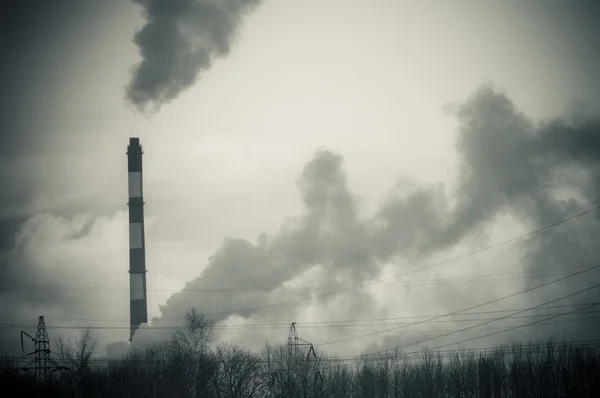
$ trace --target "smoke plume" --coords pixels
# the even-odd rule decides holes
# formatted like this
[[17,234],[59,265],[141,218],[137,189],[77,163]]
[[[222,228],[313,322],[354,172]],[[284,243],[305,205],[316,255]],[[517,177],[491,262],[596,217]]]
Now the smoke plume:
[[259,4],[259,0],[181,0],[173,1],[151,0],[133,0],[144,8],[146,23],[143,28],[135,34],[134,41],[139,48],[143,60],[135,68],[132,79],[126,89],[126,97],[138,110],[153,113],[159,111],[161,106],[177,98],[180,93],[194,84],[202,73],[210,68],[215,58],[225,56],[229,53],[231,45],[243,16]]
[[[265,319],[286,319],[299,315],[311,301],[297,302],[273,309],[269,304],[316,293],[307,288],[289,286],[289,282],[313,271],[318,276],[312,284],[342,287],[371,280],[379,275],[385,262],[406,260],[421,261],[436,253],[451,249],[469,237],[482,233],[501,215],[511,215],[521,221],[525,228],[532,229],[552,223],[587,208],[599,196],[600,166],[599,149],[600,120],[591,118],[575,120],[567,116],[538,124],[519,112],[508,96],[486,84],[455,110],[460,126],[456,147],[462,161],[455,192],[446,192],[444,185],[420,186],[402,183],[403,193],[392,191],[380,209],[370,216],[361,216],[355,196],[348,187],[341,156],[327,150],[320,150],[305,167],[298,183],[305,209],[303,216],[285,224],[276,235],[258,245],[242,240],[228,240],[199,277],[189,283],[183,291],[173,295],[161,309],[164,319],[182,316],[187,308],[196,306],[219,322],[235,315],[248,318],[268,311]],[[524,266],[539,269],[588,264],[600,255],[600,251],[594,243],[599,237],[597,216],[592,214],[573,229],[564,230],[559,228],[525,244]],[[340,305],[340,296],[349,304],[342,312],[337,306],[336,316],[351,318],[381,312],[367,293],[359,288],[350,295],[334,295],[314,299],[327,309],[328,305]],[[431,294],[442,308],[451,311],[474,304],[474,291],[438,289]],[[548,292],[537,296],[541,299],[580,288],[583,282],[599,278],[596,274],[566,282]],[[227,286],[233,288],[223,299],[208,304],[198,291],[212,286]],[[544,280],[539,278],[529,281],[533,285]],[[479,294],[490,294],[483,289]]]
[[[272,235],[262,234],[256,243],[240,239],[226,239],[201,273],[160,307],[161,315],[136,335],[139,342],[153,340],[161,335],[152,326],[174,326],[193,306],[217,323],[284,323],[304,319],[349,319],[450,312],[506,294],[502,289],[518,290],[547,280],[549,275],[492,287],[473,284],[467,289],[460,286],[437,285],[419,290],[416,296],[411,288],[393,288],[382,302],[382,286],[327,295],[345,287],[381,277],[385,267],[393,267],[394,275],[407,270],[406,264],[427,263],[434,255],[445,259],[450,251],[463,248],[466,241],[487,232],[501,216],[513,216],[528,230],[547,225],[591,207],[600,195],[600,120],[596,117],[576,118],[569,115],[538,123],[525,116],[504,93],[486,84],[455,109],[459,124],[456,147],[461,162],[454,189],[443,185],[419,185],[401,180],[374,213],[366,214],[348,184],[342,156],[329,150],[319,150],[305,166],[297,183],[304,209],[298,217],[287,221]],[[9,319],[23,319],[43,313],[66,317],[127,320],[127,283],[121,274],[127,261],[126,213],[119,213],[115,217],[90,220],[42,215],[30,218],[18,231],[3,223],[1,268],[3,313]],[[571,266],[592,265],[600,256],[598,215],[592,214],[551,229],[517,245],[512,258],[522,269],[561,269],[570,273]],[[502,303],[502,308],[532,305],[587,287],[600,279],[596,271],[521,298],[521,302]],[[571,338],[585,338],[598,328],[597,319],[548,328],[522,329],[524,339],[569,331]],[[73,286],[89,286],[100,284],[111,288],[122,284],[123,294],[92,291],[89,300],[81,300],[79,292],[67,289],[31,290],[8,289],[9,285],[30,284]],[[373,349],[412,341],[415,334],[386,335]],[[486,254],[491,271],[503,272],[509,265]],[[272,333],[250,330],[252,340],[272,339]],[[560,303],[595,301],[592,293]],[[14,329],[2,332],[4,337],[14,339]],[[320,341],[333,340],[333,335],[318,337]],[[447,322],[446,329],[459,327]]]

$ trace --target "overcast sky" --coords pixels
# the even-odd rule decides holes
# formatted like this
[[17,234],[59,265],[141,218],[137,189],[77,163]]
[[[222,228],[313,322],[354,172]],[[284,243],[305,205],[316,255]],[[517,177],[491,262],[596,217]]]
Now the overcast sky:
[[[289,323],[297,321],[299,336],[317,345],[353,337],[350,341],[322,346],[329,353],[350,355],[403,345],[473,325],[448,316],[443,323],[425,323],[393,332],[359,336],[388,329],[406,320],[366,321],[337,327],[322,322],[444,314],[502,297],[584,269],[598,261],[598,213],[587,214],[528,238],[414,274],[346,292],[300,300],[344,287],[386,278],[465,254],[592,209],[600,197],[600,99],[599,6],[592,1],[484,1],[314,0],[40,1],[9,1],[1,5],[0,196],[0,323],[12,325],[44,314],[51,333],[70,333],[91,325],[106,343],[127,340],[129,303],[126,149],[129,137],[140,137],[143,153],[149,314],[157,325],[174,326],[192,305],[219,323],[218,338],[258,349],[265,340],[285,342]],[[553,328],[533,326],[468,343],[475,347],[531,338],[586,338],[598,324],[591,309],[585,315],[557,317]],[[600,282],[600,271],[591,271],[476,310],[483,311],[526,308],[579,291]],[[505,320],[428,342],[431,347],[538,320],[532,310],[513,320]],[[0,347],[9,353],[18,348],[19,328],[0,329]],[[599,301],[597,288],[552,304],[558,306]],[[142,342],[161,332],[140,330]],[[580,308],[575,306],[546,310],[553,314]],[[261,330],[230,325],[265,325]]]

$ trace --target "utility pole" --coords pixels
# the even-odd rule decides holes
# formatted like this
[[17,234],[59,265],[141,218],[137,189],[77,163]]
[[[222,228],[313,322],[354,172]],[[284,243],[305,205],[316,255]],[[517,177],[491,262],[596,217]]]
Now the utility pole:
[[[43,315],[39,317],[39,321],[35,338],[23,331],[21,331],[21,341],[22,351],[24,356],[29,356],[33,355],[34,359],[27,365],[19,369],[25,371],[34,370],[34,376],[37,382],[47,382],[49,373],[59,370],[69,370],[69,368],[56,364],[56,362],[50,358],[50,343]],[[26,355],[25,352],[23,338],[24,335],[30,338],[34,345],[34,351]]]

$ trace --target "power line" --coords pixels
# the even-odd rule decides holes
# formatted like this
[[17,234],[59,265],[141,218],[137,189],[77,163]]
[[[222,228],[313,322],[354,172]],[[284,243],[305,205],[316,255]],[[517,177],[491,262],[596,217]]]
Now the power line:
[[[298,321],[297,323],[303,326],[325,324],[338,324],[358,322],[385,321],[427,318],[445,316],[456,316],[479,315],[508,312],[520,311],[523,308],[510,308],[508,309],[503,309],[484,311],[475,311],[465,312],[458,314],[439,314],[417,315],[395,317],[375,318],[361,318],[321,321]],[[47,316],[44,318],[52,319],[72,321],[112,322],[128,322],[129,320],[125,318],[121,319],[78,318]],[[275,326],[283,326],[288,327],[288,323],[263,323],[241,324],[227,325],[230,326],[237,326],[242,327],[259,325],[264,326],[268,325]],[[580,303],[578,304],[568,304],[547,306],[539,309],[553,309],[587,305],[589,303]]]
[[[287,301],[276,304],[265,306],[254,307],[233,311],[210,314],[206,316],[226,315],[281,306],[315,298],[325,297],[363,287],[381,283],[390,280],[450,263],[488,250],[532,236],[559,225],[573,220],[598,210],[600,205],[590,209],[553,223],[526,233],[497,243],[468,253],[426,266],[422,267],[400,274],[390,277],[355,285],[348,288],[332,292],[316,295],[307,296],[299,299]],[[161,318],[164,319],[181,319],[185,317],[175,317],[173,318]]]
[[[528,237],[553,227],[572,220],[600,209],[600,205],[594,208],[546,226],[516,237],[479,249],[466,254],[426,266],[400,274],[390,277],[361,284],[353,285],[345,289],[337,290],[333,292],[305,297],[299,299],[282,302],[275,304],[218,313],[208,314],[206,316],[224,315],[280,306],[315,298],[323,297],[352,290],[363,287],[380,283],[425,270],[461,259]],[[435,318],[447,316],[472,309],[498,301],[539,288],[590,270],[597,268],[599,266],[595,266],[585,270],[538,286],[533,288],[482,304],[448,314],[443,315]],[[384,331],[377,332],[338,341],[321,344],[319,345],[325,345],[367,336],[375,334],[382,333],[408,326],[427,322],[434,319],[418,322]],[[172,319],[181,319],[186,317],[176,317],[172,318],[159,318],[163,320]]]
[[[386,282],[386,284],[390,284],[406,286],[440,285],[454,283],[470,283],[480,281],[492,281],[528,279],[546,276],[555,276],[558,274],[552,273],[548,273],[545,271],[564,271],[570,269],[587,267],[590,265],[580,265],[560,268],[536,269],[502,273],[486,274],[458,277],[446,277],[442,280],[439,278],[426,278],[413,280],[409,280],[405,282]],[[129,293],[129,288],[107,288],[96,286],[80,286],[58,285],[34,284],[14,284],[0,283],[0,286],[5,286],[16,289],[47,290],[85,291],[88,292],[125,292]],[[200,288],[196,289],[186,288],[181,289],[147,289],[148,291],[161,292],[203,292],[218,293],[241,292],[265,292],[270,290],[265,289],[255,288],[236,289],[234,288]],[[312,290],[325,289],[339,289],[354,286],[356,285],[319,285],[299,286],[299,288]],[[526,275],[503,278],[490,278],[495,276],[518,275],[525,274]]]
[[20,322],[16,324],[0,326],[0,330],[8,329],[16,327],[18,328],[23,327],[23,323],[24,324],[31,321],[36,320],[39,318],[37,317],[33,317]]
[[[359,288],[381,283],[414,273],[422,271],[453,262],[491,249],[529,237],[559,225],[570,221],[598,210],[600,205],[590,209],[553,223],[526,233],[497,243],[465,254],[436,263],[422,267],[400,274],[390,277],[355,285],[349,285],[349,287],[331,292],[320,294],[307,296],[292,300],[285,301],[273,304],[246,308],[217,313],[205,314],[207,317],[237,314],[246,312],[278,307],[300,302],[307,300],[324,297],[353,290]],[[177,317],[161,317],[162,320],[185,319],[185,316]],[[331,344],[332,342],[324,344]]]
[[[350,324],[357,327],[356,322],[376,322],[415,319],[438,317],[462,316],[475,315],[482,315],[498,313],[513,312],[522,310],[524,308],[509,308],[505,309],[482,311],[475,311],[465,312],[458,314],[440,314],[418,315],[396,317],[374,318],[362,318],[339,320],[317,321],[300,321],[296,323],[304,326],[338,325]],[[71,321],[111,322],[127,322],[129,319],[109,319],[87,318],[57,317],[51,316],[45,316],[46,319],[53,319]],[[288,327],[288,323],[283,323],[260,323],[244,324],[222,325],[213,325],[213,327],[219,327],[223,326],[230,327],[241,327],[239,328],[258,326],[283,326]],[[565,308],[577,306],[583,306],[594,303],[580,303],[578,304],[569,304],[545,306],[538,310]],[[477,318],[475,319],[441,320],[437,321],[431,321],[427,320],[423,323],[443,323],[447,322],[451,323],[465,321],[475,321],[484,319],[482,318]],[[28,327],[19,323],[14,325],[6,325],[6,327]],[[544,315],[531,315],[525,317],[535,317]],[[181,325],[173,325],[173,327],[181,327]],[[27,320],[20,323],[24,323],[30,320]]]
[[[581,322],[600,319],[600,316],[591,317],[565,320],[540,324],[540,326],[554,325],[555,324]],[[369,332],[369,330],[356,329],[352,326],[346,326],[324,325],[321,327],[330,330],[336,330],[360,332]],[[266,327],[244,328],[223,328],[226,330],[280,330],[284,327],[279,326],[277,327]],[[402,333],[435,333],[455,330],[453,329],[432,329],[428,330],[407,330]],[[546,314],[527,316],[519,316],[508,318],[511,319],[524,319],[544,317],[550,315],[567,315],[566,313],[564,314]],[[493,330],[502,329],[505,327],[495,327],[491,328],[481,328],[471,329],[476,331],[487,330]],[[467,320],[445,321],[442,321],[450,323],[472,322],[478,320],[472,319]],[[593,311],[582,311],[577,314],[599,313],[600,310],[595,310]],[[357,327],[378,326],[390,326],[390,324],[384,325],[379,325],[360,325]],[[322,326],[310,326],[304,328],[306,329],[313,329]],[[490,318],[494,320],[499,318]]]
[[[433,355],[448,356],[460,354],[485,354],[497,352],[505,353],[517,350],[521,352],[546,352],[551,345],[553,349],[562,348],[573,348],[577,347],[594,348],[600,348],[600,339],[588,339],[584,340],[576,340],[564,342],[546,342],[521,344],[506,346],[508,345],[499,345],[474,348],[463,348],[447,350],[438,350],[435,348],[430,348],[406,353],[399,351],[395,348],[386,351],[388,356],[412,357],[420,355],[427,352]],[[386,358],[386,355],[368,356],[372,354],[361,354],[363,355],[342,356],[330,357],[341,362],[359,361],[364,362],[374,362]]]
[[[452,323],[473,322],[485,320],[494,321],[505,319],[515,320],[516,319],[525,319],[545,317],[552,315],[565,315],[569,313],[554,313],[552,314],[542,314],[515,316],[511,314],[505,317],[484,318],[445,320],[439,320],[423,323]],[[213,329],[220,330],[280,330],[285,328],[285,325],[279,324],[256,324],[254,325],[220,325],[212,326]],[[124,325],[106,326],[87,326],[79,325],[75,326],[61,325],[53,326],[49,324],[48,328],[53,329],[78,330],[115,330],[126,329],[129,327]],[[303,324],[302,327],[310,329],[319,328],[323,328],[343,330],[348,330],[348,327],[356,327],[381,326],[381,324],[349,325],[323,324],[317,325]],[[151,326],[143,330],[179,330],[186,327],[185,325],[174,325],[170,326]],[[576,322],[595,319],[600,319],[600,317],[589,317],[591,318],[576,319],[565,321],[559,321],[555,323]],[[578,314],[585,314],[600,313],[600,310],[593,310],[589,311],[579,311]],[[547,309],[553,307],[545,307],[543,308],[532,308],[524,309],[524,311],[539,309]],[[415,323],[401,323],[400,325],[410,326]],[[418,331],[421,332],[439,332],[439,330]],[[23,327],[23,325],[10,325],[15,328]],[[382,325],[385,326],[390,326],[394,324],[387,324]],[[508,310],[509,311],[519,311],[518,309]],[[593,305],[600,304],[600,302],[590,304]],[[585,306],[591,305],[586,302]]]
[[[469,307],[446,314],[427,319],[429,321],[434,320],[474,309],[520,295],[567,279],[591,271],[600,267],[600,264],[599,264],[581,271],[576,272],[563,277],[514,293],[495,299],[489,301],[484,303]],[[321,346],[343,342],[378,334],[385,333],[403,328],[403,327],[412,326],[426,322],[427,321],[419,321],[410,324],[393,328],[352,337],[314,345]]]
[[[504,352],[514,350],[543,352],[542,348],[547,348],[550,344],[554,348],[571,347],[600,348],[600,339],[586,339],[563,342],[547,342],[522,344],[515,347],[500,345],[475,348],[466,348],[438,351],[431,349],[426,350],[432,354],[444,356],[459,353],[484,353],[497,351]],[[90,358],[89,362],[99,364],[123,361],[127,363],[159,363],[163,361],[159,359],[147,359],[125,356],[121,358],[112,358],[100,357]],[[381,356],[371,358],[362,356],[321,356],[317,358],[318,362],[326,361],[339,363],[353,361],[372,362],[385,357]],[[254,360],[260,363],[288,363],[289,359],[282,359],[272,358],[268,359],[258,358]],[[423,351],[413,351],[415,352],[403,353],[397,352],[399,355],[408,357],[422,354]],[[20,357],[8,357],[16,362],[31,360],[21,355]],[[230,363],[225,360],[225,364]]]
[[[538,324],[545,321],[553,319],[580,311],[580,309],[576,309],[565,314],[560,314],[538,321],[532,322],[527,324],[516,326],[500,331],[492,333],[487,334],[482,336],[475,337],[458,342],[451,343],[436,347],[434,349],[447,347],[452,345],[461,344],[483,338],[515,330],[521,328],[534,325],[534,324]],[[600,304],[591,304],[583,309],[591,308]],[[599,287],[600,285],[596,285],[591,288]]]
[[[429,323],[451,323],[472,322],[484,320],[495,321],[505,319],[527,319],[545,317],[551,315],[564,315],[568,313],[559,313],[557,314],[541,314],[537,315],[506,317],[466,319],[426,322]],[[53,326],[49,324],[48,329],[67,330],[126,330],[129,326],[87,326],[79,325],[75,326],[61,325]],[[258,325],[236,326],[223,325],[211,327],[216,330],[278,330],[285,329],[285,326],[279,325]],[[349,327],[382,326],[390,326],[390,324],[383,325],[377,324],[372,325],[349,325],[345,326],[331,325],[303,325],[304,328],[311,329],[317,328],[343,330],[350,330]],[[159,331],[160,330],[179,330],[186,327],[185,325],[180,325],[176,326],[152,326],[141,330]],[[571,320],[568,322],[576,322],[593,319],[600,319],[600,317],[593,317],[589,318]],[[583,311],[579,313],[583,314],[600,313],[600,309],[593,311]],[[439,330],[423,330],[417,332],[439,332]],[[13,329],[23,328],[23,325],[13,325]],[[411,326],[414,323],[402,323],[401,325]]]
[[[460,333],[504,319],[506,319],[521,313],[542,307],[542,306],[556,302],[600,287],[600,283],[596,285],[583,289],[577,291],[553,300],[519,311],[514,314],[510,314],[491,320],[486,321],[482,323],[453,331],[440,335],[404,345],[398,347],[396,348],[400,349],[445,337],[458,333]],[[555,317],[561,316],[581,310],[576,308],[576,310],[561,314],[556,315]],[[368,354],[369,355],[375,355],[387,351],[386,349]],[[584,307],[585,309],[600,305],[600,302]],[[546,318],[546,320],[555,318],[554,317]]]
[[[313,324],[334,323],[364,322],[371,321],[377,321],[396,320],[426,318],[446,315],[435,314],[429,315],[410,316],[379,318],[369,318],[345,320],[314,321],[310,322],[297,322],[298,324],[307,325]],[[459,314],[453,314],[448,316],[456,315],[460,316],[473,315],[482,315],[496,313],[519,311],[523,308],[511,308],[513,309],[491,310],[487,311],[467,312]],[[586,305],[590,303],[581,303],[579,304],[570,304],[547,306],[539,309],[552,309]]]
[[532,236],[561,224],[565,223],[598,210],[600,206],[595,207],[572,216],[553,223],[529,232],[485,247],[450,259],[429,265],[424,267],[388,278],[382,279],[385,280],[394,279],[398,277],[407,275],[415,272],[419,272],[423,270],[432,268],[452,262],[495,248]]

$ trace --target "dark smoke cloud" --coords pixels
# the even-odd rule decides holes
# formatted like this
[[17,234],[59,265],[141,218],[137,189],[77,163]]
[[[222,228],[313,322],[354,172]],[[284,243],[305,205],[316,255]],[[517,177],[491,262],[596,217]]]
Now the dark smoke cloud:
[[[305,314],[310,304],[319,308],[319,318],[369,318],[398,307],[396,302],[382,308],[368,291],[361,290],[297,302],[297,298],[330,292],[334,289],[314,290],[315,285],[344,286],[374,279],[380,275],[383,263],[420,262],[435,254],[451,249],[471,236],[482,233],[502,215],[513,215],[529,228],[545,225],[587,208],[600,194],[600,164],[598,160],[600,123],[597,118],[572,118],[568,116],[537,124],[519,112],[507,96],[490,86],[483,86],[455,110],[460,124],[456,146],[462,163],[455,191],[449,193],[443,185],[422,186],[401,180],[374,214],[365,216],[356,197],[349,189],[341,155],[322,149],[305,166],[298,182],[304,209],[300,216],[287,222],[273,236],[261,235],[256,244],[240,239],[226,239],[199,277],[189,282],[184,290],[171,296],[161,309],[161,317],[153,321],[153,325],[173,325],[193,306],[217,321],[228,321],[232,316],[246,318],[245,322],[290,322]],[[125,255],[126,229],[126,215],[120,214],[114,228],[124,236],[118,236],[98,220],[99,226],[88,228],[86,222],[45,215],[30,219],[21,230],[16,251],[10,251],[0,272],[4,284],[95,285],[107,274],[105,267],[115,261],[102,257],[107,247]],[[600,257],[597,215],[588,215],[572,225],[557,227],[525,243],[522,263],[531,268],[553,268],[594,263]],[[41,310],[86,318],[86,311],[96,305],[97,295],[81,301],[80,295],[67,290],[31,291],[0,290],[7,319],[22,319],[39,314]],[[491,299],[490,292],[482,285],[468,290],[433,286],[419,305],[423,308],[437,307],[437,312],[448,312]],[[522,299],[531,305],[588,286],[598,279],[597,271]],[[111,242],[100,242],[95,252],[76,251],[80,265],[86,258],[97,257],[98,268],[61,264],[64,258],[73,257],[74,242],[94,240],[96,236],[110,237]],[[569,325],[572,337],[592,333],[598,325],[591,321],[545,329],[545,333],[559,333]],[[382,340],[382,345],[411,342],[404,334]],[[161,334],[140,329],[137,341],[156,339]],[[58,256],[52,250],[61,247],[69,249]],[[3,236],[13,236],[7,223]],[[529,281],[533,285],[546,280],[539,278]],[[588,295],[577,299],[583,301],[594,301]],[[105,286],[113,286],[115,281],[105,280]],[[287,306],[271,305],[291,301]],[[398,265],[398,274],[406,270]]]
[[[307,302],[276,308],[240,312],[235,309],[256,307],[316,293],[307,289],[287,287],[286,282],[298,277],[311,268],[319,269],[318,285],[344,285],[364,282],[378,276],[383,262],[405,259],[420,261],[431,255],[454,247],[466,238],[481,233],[501,215],[513,215],[529,228],[546,225],[589,207],[591,202],[599,197],[598,184],[600,180],[599,144],[600,122],[597,118],[574,121],[568,116],[537,124],[520,112],[506,95],[486,84],[455,110],[461,127],[456,141],[461,164],[456,191],[447,194],[444,185],[423,186],[402,182],[391,193],[380,209],[370,217],[361,217],[356,198],[347,186],[342,157],[327,150],[320,150],[304,168],[299,185],[305,209],[302,216],[284,226],[267,244],[255,245],[243,240],[229,240],[211,261],[201,276],[189,283],[186,289],[172,296],[161,309],[164,318],[180,317],[188,307],[195,306],[208,313],[218,313],[213,319],[222,320],[233,314],[246,317],[267,312],[268,319],[280,319],[300,312]],[[595,243],[599,237],[597,215],[590,215],[574,229],[551,231],[525,244],[525,265],[534,268],[550,268],[589,264],[600,255]],[[490,299],[482,286],[477,292],[453,288],[435,288],[430,294],[444,310],[451,311]],[[358,290],[349,295],[342,294],[352,305],[343,312],[335,312],[337,316],[359,317],[381,311],[368,296]],[[597,272],[544,291],[536,296],[541,300],[579,289],[587,282],[598,279]],[[206,303],[195,289],[223,286],[242,289],[251,287],[263,290],[250,292],[230,292],[217,302]],[[318,299],[324,306],[336,299],[335,295]],[[532,286],[545,280],[539,278],[531,280]]]
[[36,188],[34,181],[35,165],[34,159],[44,148],[51,134],[39,125],[41,120],[46,127],[48,122],[47,115],[43,115],[46,106],[50,106],[55,100],[48,88],[48,82],[54,79],[53,73],[60,62],[70,62],[62,55],[63,51],[57,43],[68,42],[68,38],[77,36],[80,23],[85,24],[94,19],[91,15],[98,11],[97,3],[90,1],[57,0],[52,2],[29,0],[8,0],[0,3],[0,47],[2,51],[2,61],[0,65],[0,145],[0,230],[0,250],[14,244],[14,234],[27,218],[33,215],[27,206],[32,202]]
[[[372,278],[377,274],[378,268],[373,260],[367,228],[358,216],[356,200],[348,189],[345,175],[342,169],[342,157],[326,150],[320,150],[304,168],[299,184],[305,209],[304,215],[284,224],[280,232],[272,238],[268,247],[253,244],[241,239],[227,239],[223,246],[209,262],[201,277],[189,283],[183,292],[172,296],[162,309],[164,317],[180,316],[182,310],[203,301],[201,295],[193,290],[210,289],[216,286],[225,286],[229,289],[254,289],[253,291],[224,294],[223,298],[211,304],[209,313],[229,312],[233,308],[267,305],[274,295],[288,296],[309,293],[304,289],[281,289],[284,282],[294,279],[311,267],[318,265],[320,269],[319,284],[347,284]],[[241,316],[250,316],[254,311],[237,313]],[[228,318],[226,313],[216,319]]]
[[[0,47],[3,51],[0,66],[0,195],[0,309],[0,323],[19,322],[48,311],[55,313],[84,313],[94,306],[91,300],[80,300],[73,291],[25,290],[14,285],[38,283],[60,284],[76,283],[91,272],[80,267],[70,268],[64,264],[49,266],[52,255],[40,255],[29,243],[40,240],[34,231],[58,213],[68,215],[70,220],[76,211],[70,204],[57,210],[57,202],[50,194],[59,191],[63,200],[66,190],[57,189],[55,171],[47,172],[54,163],[48,161],[54,154],[48,154],[48,143],[56,139],[56,132],[52,128],[57,101],[56,90],[52,86],[58,78],[58,71],[67,69],[72,61],[72,54],[67,54],[81,34],[81,27],[88,28],[106,12],[106,3],[87,0],[59,0],[53,1],[9,0],[0,3]],[[19,330],[0,328],[0,352],[19,353]],[[59,229],[50,228],[56,237],[65,237]],[[57,238],[54,245],[61,246],[65,241]],[[55,213],[47,218],[45,211]]]
[[259,4],[259,0],[180,0],[174,1],[152,0],[133,0],[144,8],[146,24],[133,38],[140,51],[143,60],[136,67],[131,81],[126,89],[126,98],[140,111],[158,112],[162,105],[173,100],[182,92],[194,84],[202,73],[211,67],[215,57],[222,57],[227,55],[243,16]]
[[[589,115],[584,117],[578,109],[563,117],[536,123],[517,110],[513,102],[503,93],[486,84],[455,110],[461,124],[456,147],[462,161],[456,193],[456,207],[444,215],[442,210],[447,207],[440,191],[421,189],[409,197],[415,202],[417,218],[424,228],[409,222],[408,228],[422,230],[425,244],[419,246],[426,252],[433,252],[457,243],[466,236],[480,231],[501,214],[511,214],[532,229],[553,223],[589,208],[600,201],[600,119]],[[600,249],[596,243],[600,237],[598,213],[592,214],[544,232],[524,243],[525,254],[522,261],[526,269],[564,269],[565,273],[581,270],[573,267],[598,264]],[[498,341],[556,338],[584,339],[594,338],[600,324],[598,318],[552,326],[518,330],[517,335],[500,335],[490,340],[478,340],[475,345],[493,344]],[[522,307],[532,306],[586,288],[600,281],[600,272],[594,271],[581,276],[569,279],[521,298]],[[454,311],[490,299],[472,289],[467,292],[454,289],[437,288],[432,293],[445,310],[439,313]],[[399,334],[385,337],[381,342],[370,347],[367,352],[409,343],[424,338]],[[404,216],[401,212],[408,207],[409,200],[394,199],[382,213],[398,215],[393,217],[399,226]],[[599,291],[595,290],[557,303],[568,304],[597,301]],[[483,332],[470,332],[427,343],[431,346],[476,336]],[[523,288],[536,286],[558,276],[542,276],[527,280]],[[437,203],[435,212],[429,203]],[[588,313],[577,318],[591,317]]]
[[[114,217],[93,219],[81,215],[71,218],[62,217],[54,214],[39,214],[26,220],[22,225],[16,223],[10,237],[11,245],[4,241],[6,248],[0,250],[0,318],[2,324],[17,324],[28,318],[44,315],[48,326],[55,332],[54,326],[64,322],[61,318],[92,318],[125,319],[127,313],[128,289],[127,279],[121,276],[121,270],[126,262],[127,217],[125,212],[119,212]],[[0,352],[18,354],[19,329],[0,327]],[[101,291],[106,287],[110,291]]]

